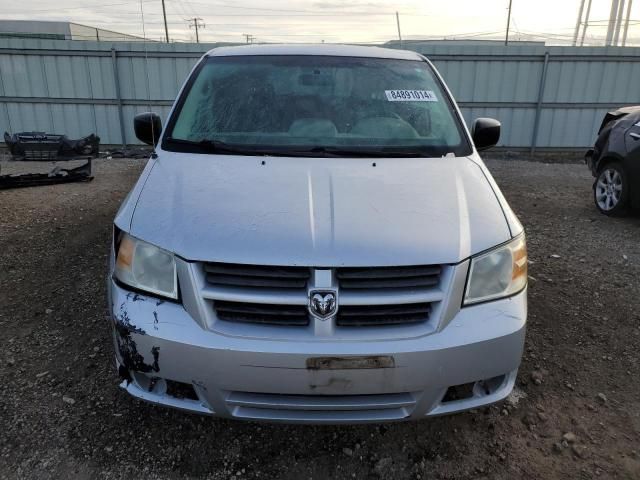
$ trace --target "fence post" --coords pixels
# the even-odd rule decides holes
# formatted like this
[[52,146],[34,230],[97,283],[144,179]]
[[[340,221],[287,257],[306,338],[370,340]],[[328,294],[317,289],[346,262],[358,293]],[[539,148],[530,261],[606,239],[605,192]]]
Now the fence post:
[[542,105],[546,83],[547,74],[550,55],[548,51],[544,54],[544,60],[543,67],[540,80],[538,96],[535,116],[534,121],[534,125],[530,150],[530,154],[533,155],[535,152],[537,141],[539,126]]
[[123,106],[120,89],[119,81],[119,77],[117,63],[117,51],[113,46],[111,49],[112,66],[114,75],[114,84],[117,103],[120,129],[122,147],[126,149],[126,136],[124,123],[123,110]]
[[[8,131],[10,134],[14,134],[11,122],[11,118],[9,113],[8,104],[8,99],[3,98],[1,102],[5,113],[6,117]],[[0,69],[0,95],[4,98],[6,94],[2,72]],[[4,153],[3,156],[4,159]]]

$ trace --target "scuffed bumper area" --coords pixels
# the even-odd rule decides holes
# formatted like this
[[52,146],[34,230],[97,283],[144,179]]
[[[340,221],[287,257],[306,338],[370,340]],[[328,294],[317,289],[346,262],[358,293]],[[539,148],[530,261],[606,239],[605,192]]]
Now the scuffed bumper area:
[[[505,398],[513,388],[523,349],[526,318],[526,291],[509,299],[463,308],[442,331],[421,337],[384,341],[338,341],[327,339],[304,342],[292,342],[223,335],[204,329],[179,304],[131,293],[110,282],[110,305],[117,362],[123,381],[121,386],[133,396],[152,403],[198,413],[238,419],[308,423],[348,423],[398,421],[452,413],[489,404]],[[393,362],[381,368],[312,368],[311,358],[373,357],[392,358]]]

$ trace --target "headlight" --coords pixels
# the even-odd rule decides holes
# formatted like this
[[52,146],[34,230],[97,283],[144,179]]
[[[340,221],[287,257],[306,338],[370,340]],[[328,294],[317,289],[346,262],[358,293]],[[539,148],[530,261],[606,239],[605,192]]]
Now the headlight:
[[491,251],[472,258],[464,300],[464,305],[472,304],[505,297],[515,294],[523,290],[527,283],[527,254],[525,236],[521,235],[512,241]]
[[173,254],[126,234],[122,234],[118,249],[114,274],[117,279],[123,283],[137,289],[174,299],[178,298],[176,266]]

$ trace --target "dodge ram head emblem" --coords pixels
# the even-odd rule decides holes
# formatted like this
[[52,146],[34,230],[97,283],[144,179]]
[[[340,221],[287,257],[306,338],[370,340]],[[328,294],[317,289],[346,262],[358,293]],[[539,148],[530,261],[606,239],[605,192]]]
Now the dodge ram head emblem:
[[337,299],[335,291],[322,291],[316,290],[309,293],[309,311],[315,316],[321,319],[325,319],[335,314],[337,310]]

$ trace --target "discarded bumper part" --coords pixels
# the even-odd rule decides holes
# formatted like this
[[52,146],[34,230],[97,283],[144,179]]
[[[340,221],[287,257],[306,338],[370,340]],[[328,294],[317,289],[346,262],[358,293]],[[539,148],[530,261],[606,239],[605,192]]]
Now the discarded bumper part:
[[71,140],[65,135],[53,134],[49,134],[42,132],[22,132],[11,135],[5,131],[4,139],[11,154],[14,161],[58,161],[99,156],[99,150],[100,138],[94,134],[75,140]]
[[141,147],[143,148],[133,148],[119,149],[103,152],[103,157],[106,157],[107,159],[114,158],[125,158],[144,159],[148,159],[152,153],[152,149]]
[[86,163],[74,168],[62,168],[57,166],[48,173],[34,173],[0,176],[0,189],[18,188],[93,180],[91,159],[98,155],[100,138],[93,134],[77,140],[72,140],[63,135],[48,134],[41,132],[26,132],[10,135],[5,131],[4,139],[14,161],[65,161],[86,159]]
[[78,167],[67,169],[56,167],[48,173],[39,173],[12,175],[0,175],[0,190],[5,189],[18,188],[76,182],[87,181],[93,180],[91,159],[87,159],[86,163]]

